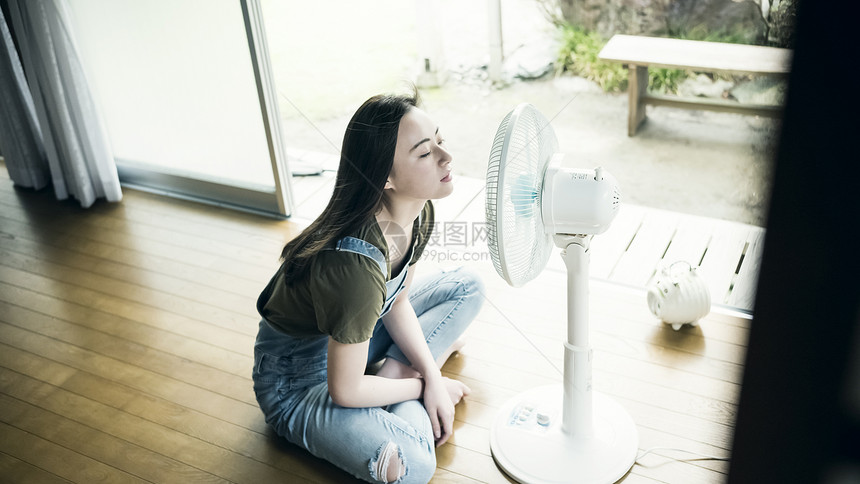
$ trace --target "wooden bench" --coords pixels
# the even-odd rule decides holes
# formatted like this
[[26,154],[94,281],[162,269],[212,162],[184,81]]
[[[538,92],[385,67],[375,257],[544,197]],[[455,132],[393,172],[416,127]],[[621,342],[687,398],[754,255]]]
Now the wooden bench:
[[629,96],[628,135],[633,136],[645,118],[645,105],[652,105],[778,117],[781,111],[780,106],[745,104],[729,101],[698,98],[680,98],[648,93],[648,67],[654,67],[691,70],[701,72],[786,76],[790,69],[792,52],[788,49],[758,46],[626,35],[614,35],[597,56],[602,60],[626,64],[629,72]]

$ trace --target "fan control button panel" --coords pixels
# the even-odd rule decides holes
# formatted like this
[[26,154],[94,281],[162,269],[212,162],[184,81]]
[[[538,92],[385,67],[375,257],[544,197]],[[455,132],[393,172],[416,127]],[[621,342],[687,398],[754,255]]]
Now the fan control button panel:
[[545,426],[549,426],[551,422],[550,414],[541,412],[537,412],[536,415],[536,422],[540,425]]
[[512,409],[510,417],[508,420],[508,425],[526,430],[543,431],[551,425],[553,418],[550,412],[536,404],[532,402],[523,402]]

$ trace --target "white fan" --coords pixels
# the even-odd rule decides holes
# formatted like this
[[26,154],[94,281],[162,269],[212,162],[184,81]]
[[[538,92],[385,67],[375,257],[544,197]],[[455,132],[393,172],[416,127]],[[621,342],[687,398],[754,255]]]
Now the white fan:
[[521,104],[504,118],[495,136],[487,171],[486,212],[491,255],[497,272],[512,286],[518,287],[536,277],[545,267],[554,243],[561,248],[568,275],[568,321],[567,340],[564,344],[564,384],[537,388],[514,397],[502,407],[491,430],[491,450],[498,465],[516,481],[532,483],[610,483],[621,479],[634,464],[638,446],[638,434],[632,418],[617,402],[592,390],[592,350],[589,344],[588,311],[589,246],[592,236],[606,231],[619,209],[620,195],[615,179],[600,168],[585,170],[562,168],[557,139],[547,119],[531,104]]

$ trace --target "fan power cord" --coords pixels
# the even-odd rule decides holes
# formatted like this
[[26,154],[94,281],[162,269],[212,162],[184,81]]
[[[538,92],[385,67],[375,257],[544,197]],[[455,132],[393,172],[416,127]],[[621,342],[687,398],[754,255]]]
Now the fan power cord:
[[[664,464],[650,465],[646,465],[640,462],[645,456],[653,453],[656,455],[681,462],[689,462],[706,460],[729,461],[730,457],[723,457],[705,454],[700,453],[678,448],[662,447],[654,447],[644,451],[638,455],[634,463],[635,464],[644,467],[656,467]],[[681,452],[694,455],[696,457],[688,458],[677,458],[662,454],[656,453],[656,451],[666,451]]]

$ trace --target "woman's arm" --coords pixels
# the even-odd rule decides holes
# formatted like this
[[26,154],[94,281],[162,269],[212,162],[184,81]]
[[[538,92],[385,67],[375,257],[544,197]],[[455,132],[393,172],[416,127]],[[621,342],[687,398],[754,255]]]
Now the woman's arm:
[[393,303],[390,310],[382,319],[386,329],[398,347],[408,359],[414,369],[427,379],[441,376],[441,372],[434,359],[425,340],[421,327],[416,314],[409,300],[409,292],[414,277],[416,266],[412,265],[408,272],[404,288]]
[[365,407],[382,406],[409,400],[420,398],[423,392],[423,381],[418,378],[401,379],[397,380],[368,375],[364,374],[367,362],[369,341],[355,344],[343,344],[329,337],[328,352],[328,382],[329,392],[334,402],[342,407]]
[[389,334],[398,347],[424,379],[423,397],[425,406],[431,421],[437,446],[442,444],[453,434],[454,405],[471,391],[466,385],[458,381],[442,377],[441,372],[429,349],[416,314],[409,300],[408,292],[415,273],[415,265],[409,271],[404,289],[392,305],[391,309],[382,319]]

